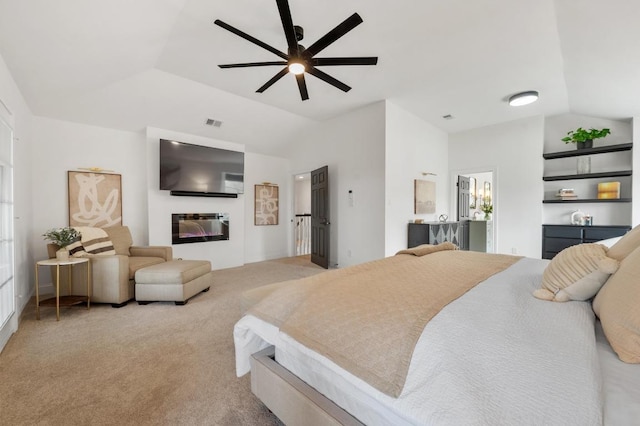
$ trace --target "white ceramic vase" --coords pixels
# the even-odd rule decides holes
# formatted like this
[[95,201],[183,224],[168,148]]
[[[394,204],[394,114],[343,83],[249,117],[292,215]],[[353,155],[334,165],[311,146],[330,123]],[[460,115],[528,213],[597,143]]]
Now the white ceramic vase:
[[60,261],[68,261],[69,259],[69,253],[67,249],[66,248],[62,248],[57,251],[56,252],[56,259]]

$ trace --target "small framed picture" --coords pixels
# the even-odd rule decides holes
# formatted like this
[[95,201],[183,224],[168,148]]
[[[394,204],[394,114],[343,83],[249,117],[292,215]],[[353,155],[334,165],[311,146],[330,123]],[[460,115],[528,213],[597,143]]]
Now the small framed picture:
[[414,214],[424,214],[435,213],[436,209],[436,183],[431,181],[415,180],[414,183]]

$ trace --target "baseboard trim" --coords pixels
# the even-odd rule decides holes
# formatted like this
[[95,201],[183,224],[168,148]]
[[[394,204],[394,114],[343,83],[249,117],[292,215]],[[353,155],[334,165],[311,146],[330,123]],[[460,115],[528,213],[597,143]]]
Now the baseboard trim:
[[9,318],[6,322],[4,326],[0,330],[0,353],[1,353],[11,337],[17,330],[16,312],[14,312]]

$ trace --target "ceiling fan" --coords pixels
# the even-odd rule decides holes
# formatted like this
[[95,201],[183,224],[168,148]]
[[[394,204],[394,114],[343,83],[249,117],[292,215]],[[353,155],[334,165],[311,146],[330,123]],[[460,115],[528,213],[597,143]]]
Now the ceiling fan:
[[356,12],[307,48],[297,43],[303,39],[304,32],[302,27],[293,25],[288,0],[276,0],[288,47],[288,54],[277,49],[218,19],[213,23],[281,57],[284,61],[256,62],[219,65],[220,69],[233,68],[270,66],[284,66],[284,68],[257,90],[258,93],[262,93],[289,72],[295,75],[302,100],[309,99],[305,78],[305,72],[310,74],[347,93],[351,87],[318,69],[319,66],[359,65],[376,65],[378,57],[330,57],[318,58],[314,56],[364,21]]

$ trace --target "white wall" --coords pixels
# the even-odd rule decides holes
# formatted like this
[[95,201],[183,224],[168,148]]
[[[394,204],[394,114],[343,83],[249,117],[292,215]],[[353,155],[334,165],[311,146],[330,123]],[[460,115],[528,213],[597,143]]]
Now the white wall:
[[[288,256],[291,254],[290,233],[291,210],[290,210],[292,187],[290,180],[288,160],[281,158],[252,153],[245,153],[244,193],[235,198],[171,196],[168,191],[159,191],[159,142],[161,138],[243,152],[244,145],[156,128],[147,128],[147,183],[149,244],[154,245],[171,245],[171,213],[230,213],[230,240],[173,245],[173,257],[189,259],[210,260],[213,270],[239,266],[247,263]],[[279,200],[280,206],[279,225],[267,226],[254,226],[254,185],[263,182],[279,184]]]
[[534,117],[449,135],[449,170],[495,170],[493,191],[494,213],[498,228],[496,232],[496,253],[514,253],[535,258],[541,258],[541,237],[543,188],[542,181],[543,165],[542,161],[544,126],[543,117]]
[[[386,105],[385,180],[385,256],[393,255],[399,250],[407,248],[407,225],[409,220],[421,218],[427,221],[437,221],[440,214],[447,214],[452,220],[454,215],[449,206],[448,139],[447,134],[388,101]],[[432,214],[414,215],[414,179],[436,181],[436,213]],[[436,174],[423,176],[422,172]]]
[[81,167],[99,167],[121,174],[122,194],[123,224],[130,228],[135,245],[147,244],[146,160],[146,146],[143,134],[72,123],[48,118],[36,117],[33,121],[33,149],[35,154],[30,165],[34,184],[32,204],[34,208],[31,242],[37,258],[46,258],[46,243],[40,235],[50,228],[65,226],[69,225],[68,208],[68,186],[67,171],[77,170]]
[[[385,198],[385,102],[379,102],[360,109],[326,121],[306,129],[303,135],[289,146],[289,157],[291,161],[291,175],[310,171],[326,165],[329,169],[330,213],[330,265],[347,266],[385,257],[385,222],[384,218]],[[349,205],[349,190],[353,190],[354,206]]]
[[33,281],[34,255],[29,243],[32,226],[32,181],[30,164],[32,157],[31,142],[32,144],[31,127],[32,114],[10,73],[1,55],[0,58],[0,99],[4,105],[0,105],[0,113],[4,120],[13,130],[14,141],[13,149],[14,219],[14,282],[15,312],[7,324],[0,331],[0,352],[12,333],[17,330],[20,313],[24,310],[34,289]]
[[[245,160],[245,255],[244,262],[249,263],[271,259],[291,256],[293,252],[291,223],[293,218],[291,208],[293,187],[289,170],[289,161],[283,158],[251,153],[246,153]],[[254,205],[255,185],[264,182],[268,182],[279,185],[279,218],[278,225],[256,226],[254,220]]]
[[[159,191],[159,142],[161,138],[243,152],[244,145],[222,141],[161,129],[149,127],[146,132],[147,189],[149,245],[172,245],[171,226],[171,214],[176,213],[228,213],[230,218],[229,235],[229,240],[173,245],[173,254],[175,258],[210,260],[213,270],[244,265],[245,227],[245,200],[247,194],[241,194],[236,198],[194,197],[184,196],[171,196],[168,190]],[[245,181],[245,192],[248,187]]]

